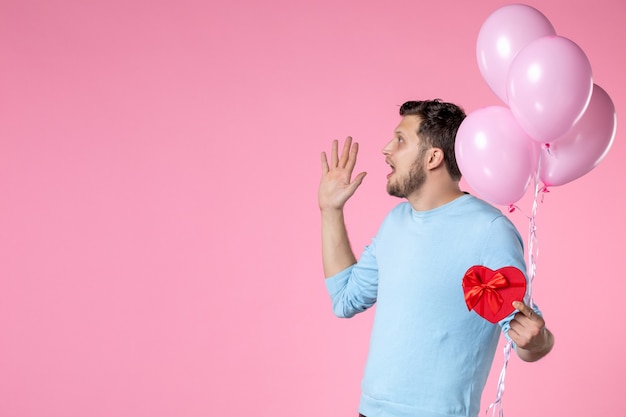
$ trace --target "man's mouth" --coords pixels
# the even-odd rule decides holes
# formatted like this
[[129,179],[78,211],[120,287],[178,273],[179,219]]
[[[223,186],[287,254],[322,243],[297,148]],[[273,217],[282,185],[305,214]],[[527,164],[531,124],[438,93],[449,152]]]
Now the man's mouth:
[[395,168],[392,163],[388,160],[386,160],[386,163],[390,166],[391,170],[391,172],[387,175],[387,179],[388,179],[394,174],[395,170]]

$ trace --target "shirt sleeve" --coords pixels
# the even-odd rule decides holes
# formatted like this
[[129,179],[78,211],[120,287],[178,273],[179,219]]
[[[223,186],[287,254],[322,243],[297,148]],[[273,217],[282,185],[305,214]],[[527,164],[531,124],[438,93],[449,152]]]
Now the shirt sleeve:
[[[518,231],[508,218],[502,215],[492,221],[482,256],[484,265],[494,270],[507,266],[512,266],[517,268],[525,274],[527,285],[527,289],[531,286],[527,274],[526,264],[524,258],[524,252],[523,241]],[[516,310],[499,322],[505,337],[509,340],[508,333],[510,326],[510,322],[518,311]],[[541,315],[539,308],[533,304],[532,308]]]
[[364,311],[375,304],[377,298],[378,286],[378,270],[375,253],[376,239],[373,239],[372,243],[365,248],[358,262],[335,275],[327,278],[325,281],[327,290],[331,298],[333,312],[337,317],[346,318],[350,318],[356,314]]

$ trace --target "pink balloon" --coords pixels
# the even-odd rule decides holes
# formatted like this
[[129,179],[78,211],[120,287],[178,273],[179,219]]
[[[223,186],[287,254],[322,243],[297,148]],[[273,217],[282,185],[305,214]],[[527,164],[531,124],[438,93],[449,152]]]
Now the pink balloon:
[[541,12],[530,6],[519,4],[513,4],[499,8],[486,19],[481,28],[477,40],[476,53],[479,69],[484,79],[491,89],[503,102],[507,104],[507,76],[512,60],[521,49],[533,41],[542,37],[557,34],[550,22]]
[[591,99],[587,108],[583,115],[567,133],[541,152],[540,177],[543,183],[549,186],[559,186],[572,181],[588,173],[602,161],[611,147],[616,134],[617,120],[614,104],[608,94],[599,85],[594,85]]
[[526,133],[519,125],[508,108],[499,106],[492,106],[477,110],[468,115],[459,128],[456,138],[455,149],[456,158],[461,172],[470,186],[484,198],[496,204],[509,205],[515,203],[523,196],[537,169],[539,150],[539,145],[530,139]]
[[542,143],[553,142],[568,131],[585,110],[591,96],[593,86],[591,66],[586,56],[580,47],[568,39],[558,36],[549,36],[535,40],[521,50],[513,60],[508,76],[508,103],[514,115],[523,129],[536,141]]

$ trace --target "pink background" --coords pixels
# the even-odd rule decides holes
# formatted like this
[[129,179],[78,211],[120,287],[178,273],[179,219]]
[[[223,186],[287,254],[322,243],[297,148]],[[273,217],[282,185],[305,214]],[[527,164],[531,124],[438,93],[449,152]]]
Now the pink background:
[[[475,59],[475,41],[483,20],[506,1],[285,1],[115,0],[97,1],[2,0],[0,12],[0,417],[146,416],[355,416],[373,311],[348,321],[334,318],[322,278],[316,191],[320,172],[319,153],[334,139],[352,135],[362,144],[359,168],[370,173],[346,211],[354,249],[360,254],[388,209],[398,202],[384,193],[386,166],[380,153],[398,119],[397,106],[406,100],[438,97],[464,105],[467,112],[500,102],[483,81]],[[536,364],[510,361],[504,410],[507,416],[624,416],[624,324],[621,303],[626,286],[621,266],[624,258],[624,135],[619,126],[615,142],[607,158],[594,170],[577,181],[551,189],[538,209],[539,247],[535,297],[557,339],[551,356]],[[548,0],[527,2],[547,15],[558,33],[574,41],[585,51],[593,67],[594,81],[611,95],[619,116],[626,108],[624,0]],[[485,407],[493,400],[503,356],[499,349],[483,400]],[[527,237],[527,220],[519,210],[509,215]],[[518,205],[530,212],[530,191]]]

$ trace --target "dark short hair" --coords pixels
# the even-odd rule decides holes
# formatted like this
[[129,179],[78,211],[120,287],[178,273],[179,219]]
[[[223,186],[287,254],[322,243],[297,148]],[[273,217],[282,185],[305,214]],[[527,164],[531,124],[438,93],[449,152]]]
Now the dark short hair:
[[400,108],[399,112],[401,116],[415,115],[420,119],[420,123],[417,134],[428,146],[442,149],[444,154],[444,161],[451,178],[457,181],[462,177],[456,161],[455,152],[455,140],[458,128],[466,116],[462,108],[454,104],[441,101],[439,98],[434,100],[416,101],[407,101]]

